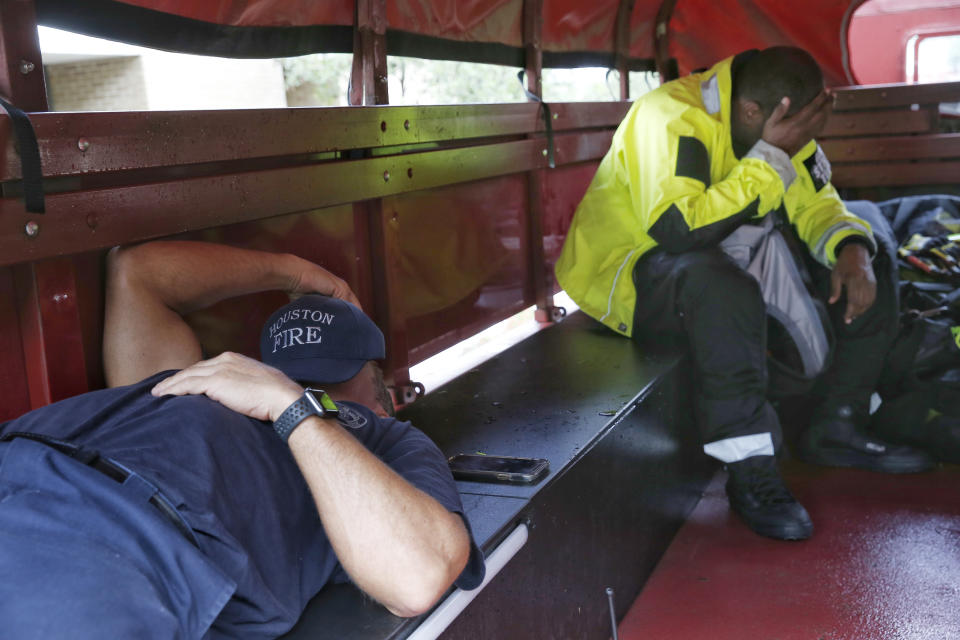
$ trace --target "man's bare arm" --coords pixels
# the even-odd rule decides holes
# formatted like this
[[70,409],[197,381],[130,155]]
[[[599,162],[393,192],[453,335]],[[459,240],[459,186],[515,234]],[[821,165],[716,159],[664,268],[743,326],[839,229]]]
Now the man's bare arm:
[[114,248],[108,259],[104,340],[104,366],[108,387],[130,384],[162,370],[184,368],[200,360],[202,353],[199,340],[181,316],[231,297],[269,290],[281,290],[293,293],[316,292],[335,296],[359,305],[353,293],[344,281],[318,266],[297,256],[241,249],[223,245],[195,242],[153,242],[126,248]]
[[[469,537],[461,519],[423,492],[415,488],[363,447],[335,421],[311,417],[290,434],[289,445],[311,491],[326,532],[340,562],[358,586],[398,616],[413,616],[425,612],[442,596],[466,565],[470,550]],[[152,391],[154,395],[204,394],[233,410],[258,419],[274,421],[304,390],[276,369],[240,355],[227,353],[210,360],[200,362],[160,382]]]

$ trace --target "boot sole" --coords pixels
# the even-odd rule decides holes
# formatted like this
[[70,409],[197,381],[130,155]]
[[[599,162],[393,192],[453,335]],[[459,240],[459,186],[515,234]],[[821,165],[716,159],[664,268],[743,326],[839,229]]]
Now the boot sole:
[[839,449],[819,448],[816,453],[804,452],[800,458],[809,463],[822,466],[834,467],[853,468],[883,473],[902,474],[928,471],[934,468],[936,462],[931,458],[923,459],[919,458],[898,460],[894,458],[873,456],[847,449]]
[[761,523],[753,523],[735,508],[731,508],[734,512],[743,523],[752,531],[761,536],[774,539],[789,541],[797,541],[809,539],[812,535],[813,531],[813,527],[812,523],[805,524],[797,523],[790,525],[765,525]]
[[747,522],[748,529],[761,536],[774,539],[788,541],[799,541],[808,539],[812,536],[813,530],[812,526],[808,527],[804,527],[800,526],[787,528],[782,527],[776,528],[751,527]]
[[739,510],[736,504],[731,502],[730,507],[734,514],[752,531],[761,536],[774,539],[790,541],[806,540],[813,535],[813,524],[809,517],[803,522],[796,521],[784,523],[766,523],[752,520]]

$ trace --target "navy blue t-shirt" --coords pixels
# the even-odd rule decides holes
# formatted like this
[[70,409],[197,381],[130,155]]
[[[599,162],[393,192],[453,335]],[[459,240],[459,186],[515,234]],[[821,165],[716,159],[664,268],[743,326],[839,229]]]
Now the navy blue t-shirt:
[[[308,487],[287,445],[277,437],[270,424],[245,417],[203,396],[154,398],[149,389],[173,372],[167,371],[133,385],[88,393],[42,408],[0,426],[0,434],[13,431],[43,434],[95,450],[131,469],[160,488],[194,530],[203,553],[237,584],[236,592],[214,623],[214,631],[230,636],[276,636],[288,630],[299,617],[307,602],[329,581],[342,573],[322,526]],[[428,494],[451,512],[464,513],[444,456],[428,438],[408,422],[382,418],[360,404],[338,403],[341,408],[340,424],[365,447],[414,486]],[[471,559],[456,585],[468,589],[477,586],[483,579],[482,555],[471,538]]]

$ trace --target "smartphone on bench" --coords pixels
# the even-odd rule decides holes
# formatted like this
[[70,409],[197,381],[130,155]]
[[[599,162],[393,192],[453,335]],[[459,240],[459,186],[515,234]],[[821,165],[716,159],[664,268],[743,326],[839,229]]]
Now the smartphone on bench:
[[464,480],[506,483],[534,483],[541,479],[549,469],[549,461],[544,459],[460,453],[448,459],[448,463],[455,479]]

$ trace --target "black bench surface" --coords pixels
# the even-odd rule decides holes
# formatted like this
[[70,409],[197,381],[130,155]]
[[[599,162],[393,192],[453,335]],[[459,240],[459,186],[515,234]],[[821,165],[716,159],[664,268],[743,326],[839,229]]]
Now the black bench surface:
[[[650,355],[633,342],[611,332],[578,311],[559,324],[539,332],[424,397],[404,410],[401,416],[427,433],[447,456],[467,452],[549,459],[550,473],[535,485],[456,482],[477,544],[488,554],[518,524],[518,515],[536,495],[571,467],[600,437],[650,391],[658,379],[678,364],[680,353]],[[399,619],[349,585],[328,586],[311,602],[298,624],[285,638],[296,640],[327,638],[402,638],[412,632],[420,621]]]

